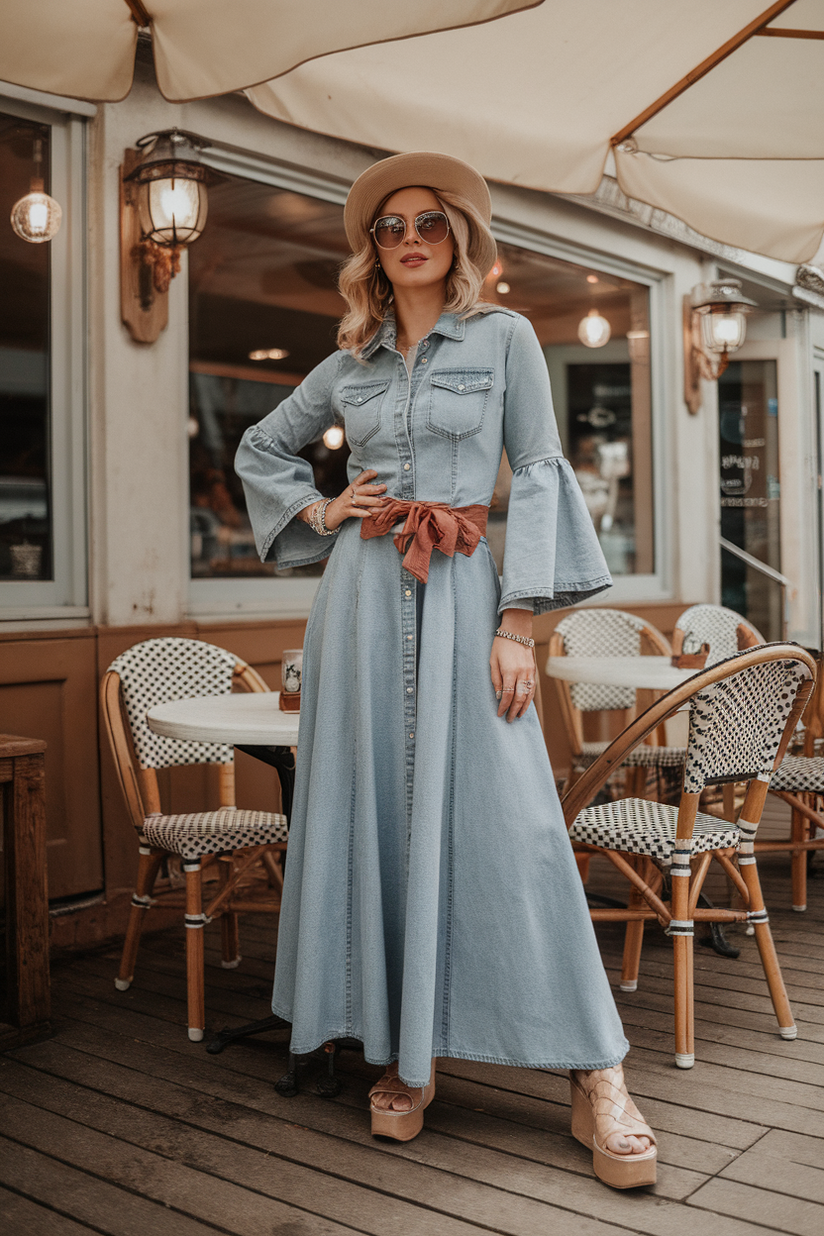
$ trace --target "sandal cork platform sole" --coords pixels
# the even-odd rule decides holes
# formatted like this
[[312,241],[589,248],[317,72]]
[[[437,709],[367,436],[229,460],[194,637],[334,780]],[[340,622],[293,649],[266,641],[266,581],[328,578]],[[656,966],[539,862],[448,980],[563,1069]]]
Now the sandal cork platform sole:
[[[622,1068],[598,1070],[600,1077],[588,1090],[570,1073],[573,1136],[593,1153],[593,1168],[596,1175],[605,1184],[618,1189],[634,1188],[655,1184],[657,1171],[657,1152],[655,1135],[643,1119],[624,1088]],[[652,1143],[649,1151],[639,1154],[616,1154],[606,1148],[606,1139],[614,1133],[648,1137]]]
[[425,1108],[431,1103],[435,1093],[435,1067],[433,1062],[429,1082],[422,1088],[409,1087],[399,1079],[396,1072],[387,1072],[369,1092],[370,1100],[375,1094],[408,1095],[412,1102],[412,1108],[400,1111],[378,1109],[370,1102],[371,1122],[371,1132],[373,1136],[385,1136],[403,1142],[410,1141],[419,1134],[423,1127]]

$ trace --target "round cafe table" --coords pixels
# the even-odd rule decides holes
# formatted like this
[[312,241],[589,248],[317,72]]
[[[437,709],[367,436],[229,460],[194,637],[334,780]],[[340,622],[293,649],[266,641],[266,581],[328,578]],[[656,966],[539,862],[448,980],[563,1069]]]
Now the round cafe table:
[[296,746],[298,741],[299,714],[279,711],[279,691],[196,697],[157,705],[148,712],[147,721],[152,730],[165,737],[199,741],[228,743],[240,747]]
[[700,671],[693,668],[681,669],[672,666],[669,657],[657,655],[645,656],[579,657],[574,656],[548,657],[546,665],[546,672],[548,676],[574,683],[587,683],[629,688],[641,690],[670,691]]
[[[279,711],[279,692],[259,692],[188,698],[157,705],[147,713],[147,722],[153,731],[168,738],[209,742],[227,743],[275,768],[280,781],[283,813],[289,821],[291,815],[295,765],[293,749],[298,743],[299,714]],[[206,1050],[212,1054],[218,1054],[227,1043],[283,1027],[286,1023],[275,1014],[233,1030],[222,1030],[209,1041]],[[294,1093],[291,1071],[282,1081],[286,1083],[281,1092],[287,1094]]]

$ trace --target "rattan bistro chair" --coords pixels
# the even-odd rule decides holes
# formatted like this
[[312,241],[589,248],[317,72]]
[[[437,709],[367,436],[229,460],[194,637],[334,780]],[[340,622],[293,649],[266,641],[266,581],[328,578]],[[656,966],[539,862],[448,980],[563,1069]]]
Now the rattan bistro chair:
[[[270,877],[276,877],[273,853],[286,849],[287,821],[281,814],[235,808],[233,749],[230,745],[177,740],[158,736],[148,726],[145,715],[154,705],[179,699],[230,693],[234,684],[244,691],[268,691],[265,683],[253,669],[230,652],[204,642],[179,638],[158,638],[139,643],[117,658],[105,674],[101,688],[103,718],[128,810],[139,839],[138,875],[116,987],[124,991],[131,985],[145,913],[155,902],[152,895],[161,862],[170,855],[180,856],[185,876],[185,897],[179,893],[163,894],[156,904],[185,906],[189,1039],[201,1041],[205,1026],[204,959],[203,926],[214,918],[221,918],[223,966],[232,967],[239,963],[238,913],[278,910],[280,901],[269,892],[269,880],[253,882],[254,868],[263,862]],[[218,810],[172,815],[162,814],[156,770],[189,764],[217,764],[220,770]],[[216,862],[218,881],[214,895],[204,907],[202,871]],[[255,884],[265,890],[265,897],[254,896]]]
[[673,655],[698,653],[705,643],[709,646],[706,665],[713,665],[739,651],[765,643],[763,636],[749,621],[736,612],[721,605],[702,603],[690,607],[681,614],[676,621],[673,633]]
[[[574,656],[589,657],[640,656],[646,653],[671,656],[671,648],[665,636],[647,621],[631,613],[610,609],[577,609],[560,621],[550,636],[549,657]],[[609,742],[585,740],[583,718],[586,713],[621,710],[625,726],[635,713],[636,689],[602,684],[570,683],[556,678],[555,685],[572,755],[569,785],[607,749]],[[646,768],[681,761],[670,756],[659,760],[657,753],[673,749],[646,744],[644,749],[628,755],[626,764],[642,770],[634,778],[634,788],[640,792],[646,779]]]
[[[657,920],[673,938],[675,991],[675,1062],[681,1068],[693,1067],[694,1059],[692,950],[694,921],[729,922],[744,921],[752,924],[782,1038],[795,1038],[796,1032],[765,910],[752,846],[773,772],[781,760],[814,684],[815,664],[811,656],[795,645],[778,642],[743,652],[697,674],[655,703],[619,736],[568,792],[563,803],[571,840],[606,856],[640,895],[626,909],[591,909],[592,919],[628,922],[621,985],[636,986],[644,922]],[[687,703],[689,707],[689,735],[679,807],[633,798],[587,807],[607,778],[663,719]],[[699,797],[705,786],[726,781],[748,781],[743,808],[736,824],[698,812]],[[711,860],[716,859],[741,894],[745,909],[696,908]],[[671,885],[671,897],[666,901],[666,885]]]
[[792,902],[794,911],[806,911],[808,863],[815,851],[824,849],[824,757],[821,753],[824,736],[824,676],[821,672],[822,656],[819,652],[817,659],[819,670],[816,686],[803,718],[800,753],[787,754],[771,780],[770,791],[789,805],[792,812],[789,836],[785,839],[764,840],[756,842],[756,852],[789,852],[791,856]]

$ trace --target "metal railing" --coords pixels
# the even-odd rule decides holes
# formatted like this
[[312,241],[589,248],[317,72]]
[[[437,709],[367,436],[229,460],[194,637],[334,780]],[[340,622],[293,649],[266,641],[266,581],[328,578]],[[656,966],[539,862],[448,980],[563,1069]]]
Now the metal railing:
[[782,635],[782,639],[787,640],[789,622],[788,589],[793,587],[792,580],[723,537],[719,537],[719,543],[722,548],[730,553],[777,584],[781,589]]

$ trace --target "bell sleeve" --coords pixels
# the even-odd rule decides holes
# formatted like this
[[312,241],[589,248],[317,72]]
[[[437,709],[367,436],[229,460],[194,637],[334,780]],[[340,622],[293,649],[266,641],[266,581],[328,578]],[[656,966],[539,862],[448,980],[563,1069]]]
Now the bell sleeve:
[[570,464],[564,459],[554,414],[546,361],[533,328],[525,318],[517,318],[507,353],[504,413],[504,444],[513,474],[508,509],[500,611],[510,607],[532,608],[535,614],[572,605],[611,587],[612,580],[584,499]]
[[319,536],[303,521],[295,519],[297,512],[324,497],[316,488],[311,465],[297,453],[335,423],[331,394],[343,353],[336,352],[311,371],[297,389],[260,422],[245,431],[236,454],[235,469],[242,482],[257,550],[262,561],[275,562],[280,569],[299,567],[320,561],[329,555],[336,538]]

